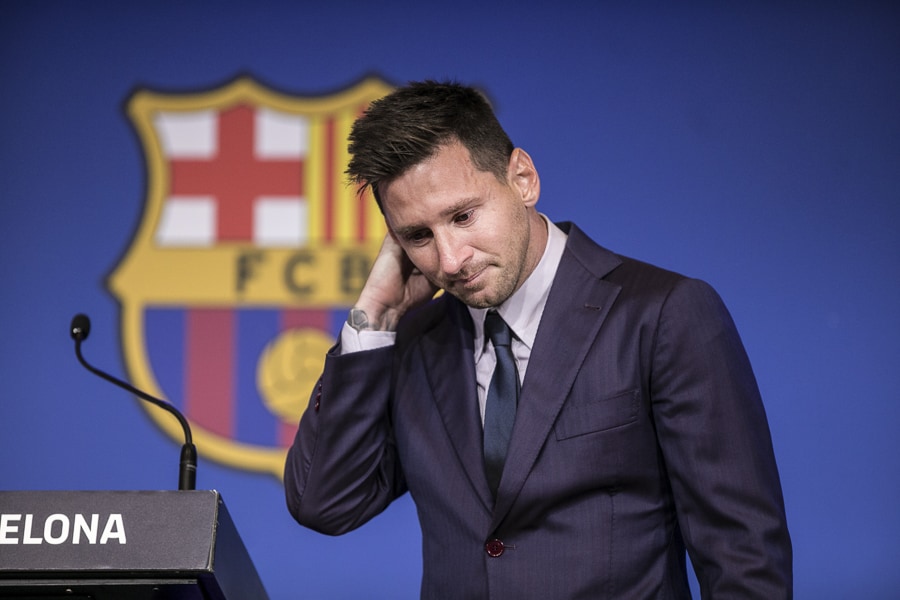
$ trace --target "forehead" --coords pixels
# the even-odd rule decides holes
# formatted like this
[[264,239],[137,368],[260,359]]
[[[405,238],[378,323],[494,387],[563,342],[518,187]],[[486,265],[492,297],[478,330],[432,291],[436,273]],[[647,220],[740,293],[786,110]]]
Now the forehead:
[[409,184],[413,183],[421,185],[436,178],[466,178],[473,172],[478,171],[467,148],[456,140],[452,142],[439,146],[430,156],[411,166],[389,182],[388,187],[398,182]]
[[407,225],[409,221],[417,222],[430,215],[439,216],[462,205],[490,195],[492,186],[502,185],[492,173],[478,170],[472,161],[468,151],[461,143],[455,142],[442,147],[430,157],[413,166],[384,186],[380,193],[385,214],[391,227]]

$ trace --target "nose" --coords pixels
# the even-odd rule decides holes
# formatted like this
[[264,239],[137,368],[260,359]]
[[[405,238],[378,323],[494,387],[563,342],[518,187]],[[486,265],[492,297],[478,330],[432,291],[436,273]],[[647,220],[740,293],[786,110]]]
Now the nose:
[[435,239],[440,267],[443,274],[449,276],[454,275],[462,271],[466,264],[472,256],[472,250],[462,235],[455,233],[445,233],[442,235],[435,235]]

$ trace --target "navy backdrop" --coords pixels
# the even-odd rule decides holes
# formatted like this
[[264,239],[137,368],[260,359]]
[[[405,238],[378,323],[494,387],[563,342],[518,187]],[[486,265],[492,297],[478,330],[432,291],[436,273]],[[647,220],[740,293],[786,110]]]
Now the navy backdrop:
[[[393,85],[420,78],[456,78],[485,88],[515,143],[531,152],[543,178],[541,209],[554,219],[573,219],[605,246],[712,282],[731,309],[754,365],[769,416],[794,541],[797,598],[890,598],[900,592],[900,456],[897,430],[900,423],[900,276],[900,12],[896,3],[619,3],[457,2],[358,2],[4,2],[0,8],[0,322],[0,489],[168,489],[174,487],[178,446],[157,427],[135,400],[84,371],[75,361],[67,326],[74,312],[90,313],[95,328],[84,350],[94,363],[125,376],[120,307],[105,281],[127,250],[142,216],[148,178],[144,152],[123,106],[137,88],[187,93],[216,87],[243,73],[291,95],[316,96],[344,89],[374,73]],[[342,538],[326,538],[295,525],[285,511],[279,478],[200,459],[198,488],[221,490],[272,598],[416,598],[421,568],[415,509],[406,497],[365,527]]]

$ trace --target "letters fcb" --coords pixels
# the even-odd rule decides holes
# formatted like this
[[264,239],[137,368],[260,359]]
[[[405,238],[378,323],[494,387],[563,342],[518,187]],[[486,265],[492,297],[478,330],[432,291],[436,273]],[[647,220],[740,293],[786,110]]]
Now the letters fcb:
[[[199,456],[242,469],[281,475],[286,452],[326,354],[368,274],[386,230],[373,199],[358,194],[342,175],[348,159],[346,141],[351,125],[369,104],[392,89],[375,77],[330,95],[303,97],[279,93],[244,77],[207,92],[165,94],[139,89],[126,104],[147,161],[147,189],[143,217],[129,248],[107,282],[122,308],[122,345],[130,378],[136,386],[177,405],[190,420]],[[178,425],[153,407],[146,407],[150,418],[174,440],[181,439]]]

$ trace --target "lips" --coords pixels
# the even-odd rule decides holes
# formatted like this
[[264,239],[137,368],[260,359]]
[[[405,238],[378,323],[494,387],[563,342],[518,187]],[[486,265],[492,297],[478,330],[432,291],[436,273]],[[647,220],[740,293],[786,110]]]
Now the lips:
[[457,287],[468,288],[478,281],[480,277],[485,270],[483,267],[471,275],[456,278],[451,282],[452,286]]

